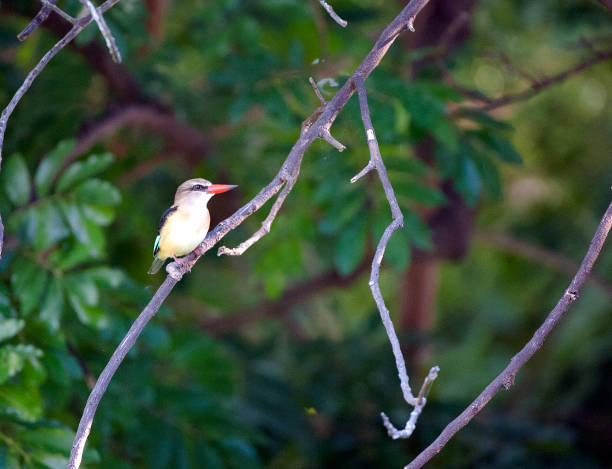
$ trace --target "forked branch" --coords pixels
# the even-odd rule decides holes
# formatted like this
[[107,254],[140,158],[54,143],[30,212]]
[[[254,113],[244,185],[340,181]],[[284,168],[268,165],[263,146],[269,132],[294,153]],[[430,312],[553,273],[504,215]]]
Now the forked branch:
[[437,377],[440,368],[436,366],[431,368],[418,395],[414,396],[411,389],[401,348],[388,309],[385,304],[380,288],[379,281],[380,268],[388,242],[395,231],[403,227],[403,216],[383,162],[378,143],[371,119],[366,90],[363,77],[356,75],[353,79],[358,94],[360,109],[370,155],[370,160],[364,169],[351,179],[352,184],[372,170],[376,170],[391,210],[392,220],[385,230],[377,246],[373,259],[369,284],[393,351],[403,396],[405,401],[413,407],[410,417],[403,429],[397,429],[390,421],[384,412],[380,413],[389,435],[394,439],[410,437],[415,429],[417,420],[426,402],[426,396],[433,382]]

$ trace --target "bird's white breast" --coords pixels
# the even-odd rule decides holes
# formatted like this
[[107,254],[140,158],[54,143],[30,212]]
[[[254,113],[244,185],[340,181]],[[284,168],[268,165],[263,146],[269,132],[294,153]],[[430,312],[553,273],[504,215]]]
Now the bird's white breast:
[[193,251],[204,238],[208,231],[210,223],[210,218],[208,210],[205,204],[199,203],[193,203],[181,204],[176,211],[169,216],[166,222],[160,231],[160,257],[183,256]]

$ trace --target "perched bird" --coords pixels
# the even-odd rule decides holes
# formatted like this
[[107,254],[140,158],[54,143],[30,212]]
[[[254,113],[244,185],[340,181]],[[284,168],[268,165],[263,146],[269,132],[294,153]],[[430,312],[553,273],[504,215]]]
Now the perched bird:
[[160,220],[158,232],[153,251],[154,260],[148,272],[150,275],[158,272],[168,258],[176,259],[189,253],[195,249],[205,237],[209,229],[210,217],[207,204],[214,194],[226,192],[238,186],[234,185],[214,184],[204,179],[198,178],[185,181],[179,186],[176,192],[173,205],[164,212]]

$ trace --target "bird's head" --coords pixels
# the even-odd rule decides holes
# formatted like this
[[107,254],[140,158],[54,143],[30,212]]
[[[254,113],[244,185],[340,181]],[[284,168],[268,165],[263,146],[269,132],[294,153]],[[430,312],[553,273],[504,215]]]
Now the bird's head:
[[175,196],[174,203],[176,204],[188,202],[205,203],[214,195],[228,191],[238,186],[235,185],[213,184],[209,181],[202,178],[195,178],[183,182],[177,189]]

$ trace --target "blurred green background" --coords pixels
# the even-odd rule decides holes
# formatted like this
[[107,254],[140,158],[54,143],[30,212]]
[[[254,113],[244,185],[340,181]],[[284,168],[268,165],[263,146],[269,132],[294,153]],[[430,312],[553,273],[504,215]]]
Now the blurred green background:
[[[470,402],[524,344],[566,288],[610,200],[612,177],[612,64],[604,59],[547,87],[541,81],[612,51],[612,12],[596,1],[432,0],[416,21],[416,33],[404,33],[367,82],[374,125],[407,225],[394,235],[386,255],[380,283],[404,346],[413,386],[417,388],[430,365],[442,368],[411,440],[390,441],[380,422],[379,411],[387,411],[396,425],[403,425],[411,411],[402,400],[392,354],[367,284],[372,249],[391,216],[379,183],[374,177],[348,184],[369,158],[356,98],[350,100],[331,130],[348,148],[341,154],[322,141],[307,150],[299,180],[269,234],[238,259],[207,254],[176,288],[114,377],[97,413],[83,466],[90,468],[398,468],[409,462]],[[314,0],[204,1],[123,0],[105,15],[125,60],[113,65],[93,24],[47,65],[8,123],[0,179],[0,209],[6,230],[0,277],[0,468],[62,468],[90,388],[129,326],[164,278],[147,276],[159,216],[170,205],[177,184],[194,176],[241,187],[212,201],[213,221],[220,221],[253,197],[275,174],[299,134],[300,124],[319,104],[307,80],[313,75],[328,99],[350,75],[403,3],[378,0],[333,0],[333,7],[350,25],[341,29]],[[612,250],[607,246],[575,307],[506,393],[500,395],[429,464],[446,468],[609,467],[612,463]],[[15,37],[39,9],[36,1],[0,1],[0,103],[3,108],[36,62],[67,28],[55,14],[23,44]],[[268,204],[223,241],[233,247],[258,228]],[[508,106],[496,106],[495,98],[531,89],[535,93]],[[77,0],[60,1],[58,5],[75,16],[83,9]]]

